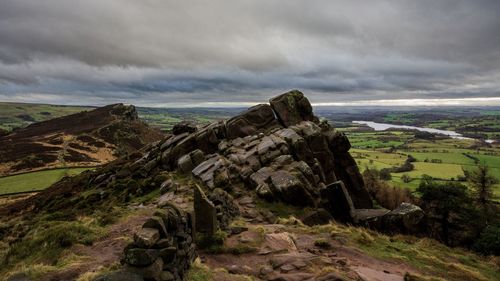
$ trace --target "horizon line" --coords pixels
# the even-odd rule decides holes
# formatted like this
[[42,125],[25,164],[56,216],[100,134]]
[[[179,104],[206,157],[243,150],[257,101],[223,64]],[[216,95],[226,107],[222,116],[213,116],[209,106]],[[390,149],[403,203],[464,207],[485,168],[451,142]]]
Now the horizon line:
[[[500,97],[479,97],[477,98],[443,98],[421,99],[391,99],[369,100],[361,100],[337,102],[311,102],[312,107],[339,107],[343,106],[362,107],[420,107],[424,106],[435,107],[489,107],[500,106]],[[183,103],[157,103],[151,104],[147,103],[137,104],[119,100],[115,102],[98,104],[87,104],[59,103],[42,102],[10,101],[0,101],[4,103],[10,103],[50,105],[65,106],[92,107],[98,107],[113,104],[121,103],[146,108],[237,108],[250,107],[259,104],[268,103],[266,102],[219,102]]]

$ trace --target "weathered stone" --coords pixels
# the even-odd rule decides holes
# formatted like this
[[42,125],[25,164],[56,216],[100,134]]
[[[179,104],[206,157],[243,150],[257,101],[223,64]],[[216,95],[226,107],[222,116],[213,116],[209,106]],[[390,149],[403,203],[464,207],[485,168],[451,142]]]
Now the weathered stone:
[[296,176],[289,172],[284,170],[279,170],[271,175],[271,181],[272,185],[270,186],[272,191],[275,195],[279,195],[281,200],[297,206],[306,206],[314,204],[314,200],[311,195],[304,187],[303,183]]
[[301,218],[301,220],[304,224],[309,226],[320,225],[324,225],[329,223],[333,218],[329,212],[322,208],[320,208],[306,214],[305,216]]
[[216,188],[209,196],[209,200],[213,203],[217,210],[218,215],[220,213],[220,217],[218,216],[218,224],[221,229],[228,229],[230,222],[236,217],[240,214],[238,207],[235,203],[234,198],[230,194],[219,188]]
[[160,277],[160,281],[174,281],[175,279],[175,277],[171,272],[167,271],[163,271]]
[[168,264],[173,262],[176,257],[178,248],[172,246],[171,247],[167,247],[160,250],[159,251],[159,255],[163,260],[165,264]]
[[396,233],[417,234],[422,231],[422,221],[424,217],[424,213],[422,209],[415,205],[408,203],[403,202],[399,207],[393,210],[386,214],[382,218],[383,224],[383,228],[381,231],[388,233]]
[[371,198],[366,188],[365,189],[363,178],[359,170],[353,157],[347,152],[345,153],[339,153],[335,154],[334,160],[335,164],[334,169],[337,179],[343,182],[351,197],[355,207],[358,209],[369,209],[373,208],[373,203]]
[[184,172],[185,173],[191,172],[194,167],[195,167],[193,163],[189,154],[187,154],[179,158],[177,165],[180,171]]
[[132,272],[124,270],[119,270],[114,272],[106,273],[95,278],[93,281],[144,281],[144,279],[142,276]]
[[205,154],[200,149],[196,149],[190,153],[190,157],[192,162],[194,166],[195,167],[202,163],[204,160],[205,162]]
[[339,274],[333,273],[329,273],[327,274],[317,278],[316,280],[319,281],[344,281],[346,280],[338,275]]
[[163,182],[160,186],[160,194],[162,194],[162,195],[168,192],[169,191],[176,191],[178,184],[172,180],[171,179],[167,179],[167,180]]
[[341,132],[333,132],[335,133],[331,134],[328,138],[330,149],[335,153],[345,153],[349,151],[351,147],[349,140],[345,134]]
[[314,116],[312,111],[312,107],[307,98],[299,91],[294,90],[289,92],[273,98],[270,101],[271,106],[276,114],[281,123],[286,127],[300,123],[302,121],[314,121]]
[[163,271],[163,262],[161,258],[157,258],[151,265],[144,267],[138,267],[127,265],[125,266],[125,270],[141,276],[146,280],[161,280],[161,275]]
[[217,222],[217,217],[216,208],[214,204],[209,200],[199,185],[195,185],[194,192],[194,201],[195,215],[196,231],[210,235],[212,235],[216,232],[218,227]]
[[131,248],[126,250],[124,260],[127,264],[135,266],[141,266],[139,267],[147,266],[151,265],[157,259],[158,255],[158,250],[152,249],[135,248]]
[[226,134],[229,139],[233,139],[238,137],[242,137],[256,134],[262,131],[270,129],[277,126],[278,128],[279,124],[275,118],[274,113],[270,106],[266,104],[260,104],[250,108],[244,112],[230,119],[226,123]]
[[322,204],[325,209],[336,219],[343,222],[352,222],[355,208],[352,201],[350,196],[345,187],[342,181],[338,181],[328,185],[325,189],[321,190],[321,197],[323,201]]
[[160,237],[160,234],[158,230],[153,228],[142,228],[134,234],[134,241],[137,246],[147,248],[151,247],[157,242]]
[[182,121],[182,122],[175,124],[172,129],[172,133],[175,135],[178,135],[184,133],[192,133],[196,131],[197,129],[195,125],[195,124],[192,123],[187,121]]
[[160,235],[162,238],[167,236],[168,234],[166,227],[162,218],[163,217],[158,216],[154,216],[150,218],[143,224],[142,228],[151,228],[156,229],[159,231]]

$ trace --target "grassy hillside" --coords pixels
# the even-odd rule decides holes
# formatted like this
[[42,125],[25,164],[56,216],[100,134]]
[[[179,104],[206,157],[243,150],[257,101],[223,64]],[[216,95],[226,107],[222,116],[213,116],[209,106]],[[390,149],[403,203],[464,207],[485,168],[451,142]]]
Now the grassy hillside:
[[62,168],[60,169],[56,169],[40,171],[25,173],[17,175],[9,176],[0,178],[0,195],[4,195],[8,194],[26,192],[35,191],[39,191],[45,189],[65,176],[71,176],[76,175],[88,169],[89,168]]
[[18,127],[23,127],[35,122],[38,122],[79,112],[85,110],[94,109],[90,107],[74,106],[48,105],[44,104],[11,103],[0,102],[0,128],[9,131]]

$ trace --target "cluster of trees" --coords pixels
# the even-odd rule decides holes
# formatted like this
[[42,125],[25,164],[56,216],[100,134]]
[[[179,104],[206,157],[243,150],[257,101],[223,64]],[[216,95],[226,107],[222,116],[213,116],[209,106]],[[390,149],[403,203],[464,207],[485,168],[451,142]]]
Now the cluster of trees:
[[393,209],[403,202],[409,202],[420,206],[426,214],[427,235],[444,243],[451,246],[464,246],[486,255],[500,255],[500,206],[493,201],[493,187],[498,181],[492,174],[489,168],[483,164],[479,164],[475,170],[466,173],[468,185],[454,181],[438,181],[427,175],[422,176],[419,186],[416,190],[417,197],[407,189],[393,186],[384,181],[388,176],[373,168],[366,168],[363,175],[367,189],[375,200],[384,208]]
[[430,176],[423,177],[417,191],[420,196],[420,205],[427,214],[428,226],[430,236],[452,246],[466,246],[484,254],[500,255],[500,207],[492,200],[493,196],[492,188],[498,181],[491,173],[486,165],[480,163],[475,170],[468,173],[467,178],[470,188],[460,182],[436,182]]
[[390,185],[390,184],[384,181],[390,179],[390,172],[388,172],[389,177],[385,174],[387,170],[383,169],[380,171],[374,168],[368,168],[368,167],[364,170],[363,175],[365,185],[371,195],[379,205],[385,208],[389,209],[393,209],[397,207],[404,202],[413,202],[416,200],[412,195],[410,190],[408,189]]

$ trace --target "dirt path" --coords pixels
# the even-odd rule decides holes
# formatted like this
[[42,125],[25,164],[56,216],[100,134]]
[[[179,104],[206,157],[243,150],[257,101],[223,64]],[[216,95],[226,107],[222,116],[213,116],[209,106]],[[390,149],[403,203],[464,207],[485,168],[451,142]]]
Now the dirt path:
[[406,272],[418,273],[416,269],[402,263],[380,260],[369,256],[354,248],[345,245],[335,240],[326,238],[330,246],[326,248],[315,246],[315,241],[329,237],[322,234],[304,234],[299,232],[295,233],[288,228],[280,225],[261,225],[257,224],[250,226],[249,230],[237,235],[230,236],[225,243],[226,247],[234,249],[243,245],[258,245],[253,252],[240,255],[226,254],[219,254],[215,255],[201,252],[200,256],[203,263],[213,269],[222,268],[231,273],[249,275],[259,280],[285,280],[289,281],[318,280],[322,277],[326,280],[336,280],[326,278],[334,275],[347,280],[382,281],[403,281]]

